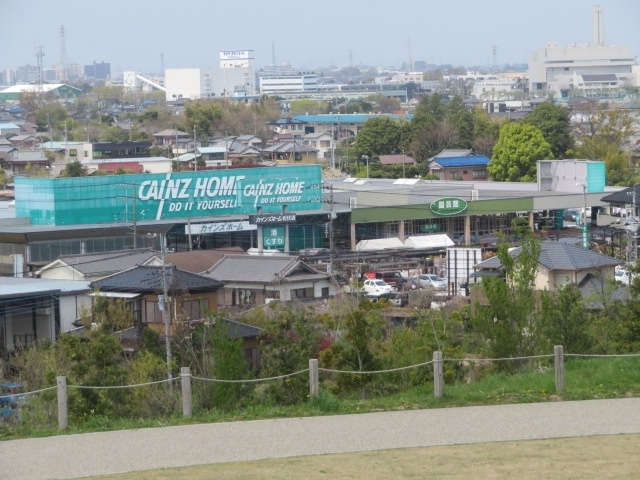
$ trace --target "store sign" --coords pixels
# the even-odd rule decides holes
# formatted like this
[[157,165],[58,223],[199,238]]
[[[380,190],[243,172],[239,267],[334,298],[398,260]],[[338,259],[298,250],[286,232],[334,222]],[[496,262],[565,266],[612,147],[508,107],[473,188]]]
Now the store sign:
[[322,178],[320,165],[287,165],[274,168],[232,169],[183,172],[172,172],[164,174],[142,174],[89,177],[38,178],[32,177],[18,177],[15,182],[16,216],[30,218],[34,225],[68,225],[114,223],[127,223],[168,219],[179,219],[184,221],[188,218],[256,214],[259,206],[264,214],[281,214],[285,205],[289,211],[322,209]]
[[440,231],[441,227],[439,224],[424,224],[419,227],[422,232],[431,233]]
[[285,227],[271,227],[263,229],[263,248],[269,249],[281,247],[284,247],[285,243]]
[[294,223],[296,222],[296,214],[290,214],[278,213],[280,214],[256,215],[249,215],[249,223],[253,225],[274,225]]
[[441,198],[430,204],[430,210],[435,214],[444,216],[449,215],[454,215],[462,212],[467,209],[468,203],[464,200],[459,198],[455,198]]
[[248,59],[252,58],[250,54],[252,51],[248,50],[239,50],[237,51],[220,51],[220,60],[227,60]]
[[257,230],[257,226],[253,225],[246,221],[238,221],[236,222],[223,222],[204,224],[194,224],[185,226],[185,234],[194,234],[198,235],[200,234],[223,233],[242,231]]

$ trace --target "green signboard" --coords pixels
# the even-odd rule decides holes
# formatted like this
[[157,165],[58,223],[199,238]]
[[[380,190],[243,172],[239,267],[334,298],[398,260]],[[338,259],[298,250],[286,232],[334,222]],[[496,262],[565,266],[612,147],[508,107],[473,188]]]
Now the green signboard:
[[272,249],[283,248],[285,244],[285,227],[264,227],[263,230],[263,248],[268,249]]
[[431,233],[440,231],[440,227],[441,228],[439,224],[424,224],[419,227],[422,232],[426,232]]
[[109,223],[130,223],[134,220],[141,221],[194,218],[240,214],[257,214],[260,207],[262,213],[281,213],[285,204],[289,212],[322,209],[322,182],[320,165],[292,165],[270,168],[237,169],[185,172],[64,178],[39,178],[17,177],[15,181],[16,217],[30,217],[33,225],[73,225]]
[[464,199],[451,197],[449,198],[442,198],[437,200],[430,204],[430,210],[435,214],[444,216],[449,215],[454,215],[462,212],[467,209],[467,203]]

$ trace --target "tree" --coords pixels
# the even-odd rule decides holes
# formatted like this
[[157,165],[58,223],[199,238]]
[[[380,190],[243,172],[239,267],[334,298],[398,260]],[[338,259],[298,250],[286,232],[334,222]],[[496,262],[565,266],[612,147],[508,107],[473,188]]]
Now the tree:
[[539,105],[521,121],[523,123],[535,126],[542,134],[545,140],[550,144],[554,158],[559,159],[565,158],[568,152],[574,148],[574,140],[571,133],[570,117],[568,112],[565,107],[547,101]]
[[616,106],[595,102],[586,102],[576,107],[576,120],[573,125],[576,133],[577,140],[576,157],[594,160],[600,160],[606,162],[607,180],[609,184],[619,185],[632,183],[632,175],[630,171],[630,153],[629,145],[634,133],[635,120],[625,111]]
[[474,132],[473,119],[473,115],[469,109],[464,105],[461,97],[455,95],[445,107],[445,123],[454,127],[457,133],[457,137],[456,142],[450,147],[467,149],[472,147]]
[[568,353],[589,352],[591,346],[589,340],[588,331],[587,312],[583,305],[581,293],[575,284],[565,285],[556,292],[543,291],[541,295],[542,320],[544,324],[545,334],[551,345],[562,345]]
[[187,104],[185,108],[186,125],[184,130],[191,131],[195,125],[197,136],[212,134],[222,119],[224,114],[222,107],[217,102],[207,101],[195,101]]
[[[501,242],[497,254],[503,269],[504,277],[485,277],[481,285],[487,301],[487,306],[476,305],[475,325],[488,341],[487,346],[490,354],[497,358],[528,356],[537,352],[541,345],[541,326],[537,320],[535,285],[540,251],[540,241],[531,234],[525,233],[518,251],[510,253],[507,242]],[[508,362],[500,366],[506,369],[514,368],[513,362]]]
[[50,175],[47,170],[43,165],[31,163],[28,163],[25,167],[25,176],[30,177],[46,177]]
[[356,138],[355,149],[358,156],[367,155],[371,158],[375,156],[391,154],[397,150],[401,137],[401,130],[400,123],[396,120],[386,117],[376,117],[366,121]]
[[[47,105],[40,109],[35,115],[35,122],[38,127],[38,131],[44,132],[49,130],[49,129],[64,123],[69,117],[65,109],[58,105]],[[64,126],[60,127],[64,129]]]
[[493,154],[493,149],[499,137],[501,126],[501,122],[492,120],[484,109],[480,105],[473,110],[473,137],[472,148],[477,154],[484,155],[491,158]]
[[75,177],[86,176],[87,172],[87,168],[82,165],[80,161],[74,159],[74,161],[67,163],[63,170],[60,174],[61,177]]
[[551,147],[537,128],[531,125],[520,123],[508,123],[501,129],[498,141],[494,147],[492,159],[487,168],[492,178],[497,181],[516,182],[531,182],[536,180],[537,161],[540,160],[553,158]]

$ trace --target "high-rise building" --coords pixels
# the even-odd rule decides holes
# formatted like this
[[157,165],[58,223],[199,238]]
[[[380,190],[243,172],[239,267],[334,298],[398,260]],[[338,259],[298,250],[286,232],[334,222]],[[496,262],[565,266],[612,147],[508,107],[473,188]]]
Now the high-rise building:
[[103,79],[105,80],[110,79],[111,76],[110,63],[106,63],[103,61],[99,63],[93,61],[92,65],[84,65],[84,75],[88,78],[99,79]]
[[593,11],[593,44],[571,45],[562,47],[552,41],[543,49],[529,53],[529,81],[531,94],[545,95],[550,94],[564,98],[579,96],[587,96],[605,98],[612,96],[625,85],[633,85],[636,80],[631,68],[636,64],[634,56],[629,47],[604,44],[604,28],[602,7],[596,6]]

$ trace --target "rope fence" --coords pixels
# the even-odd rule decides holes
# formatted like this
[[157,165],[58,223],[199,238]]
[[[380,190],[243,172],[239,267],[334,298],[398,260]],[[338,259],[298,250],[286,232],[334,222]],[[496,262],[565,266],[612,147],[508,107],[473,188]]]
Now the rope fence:
[[555,346],[553,354],[492,359],[488,358],[451,358],[443,359],[441,351],[434,351],[432,360],[417,364],[383,370],[369,371],[357,371],[339,370],[319,367],[317,359],[309,359],[309,368],[290,373],[272,377],[251,379],[221,379],[193,376],[189,367],[182,367],[180,375],[174,378],[151,382],[137,384],[113,386],[99,386],[67,385],[65,376],[56,377],[57,385],[39,390],[3,396],[10,396],[16,398],[21,398],[43,392],[57,390],[58,416],[58,430],[64,430],[68,428],[67,389],[86,390],[117,390],[137,388],[168,383],[170,387],[174,382],[181,381],[181,391],[183,416],[188,418],[192,417],[192,398],[191,381],[195,380],[207,383],[234,384],[251,384],[277,381],[307,373],[309,377],[309,398],[318,397],[320,390],[319,373],[346,375],[367,375],[386,374],[433,365],[433,378],[434,398],[441,398],[444,390],[444,362],[457,363],[486,363],[504,361],[516,361],[546,359],[554,358],[555,376],[555,388],[558,393],[564,391],[564,357],[595,358],[640,357],[640,354],[617,354],[609,355],[587,354],[564,354],[562,346]]

